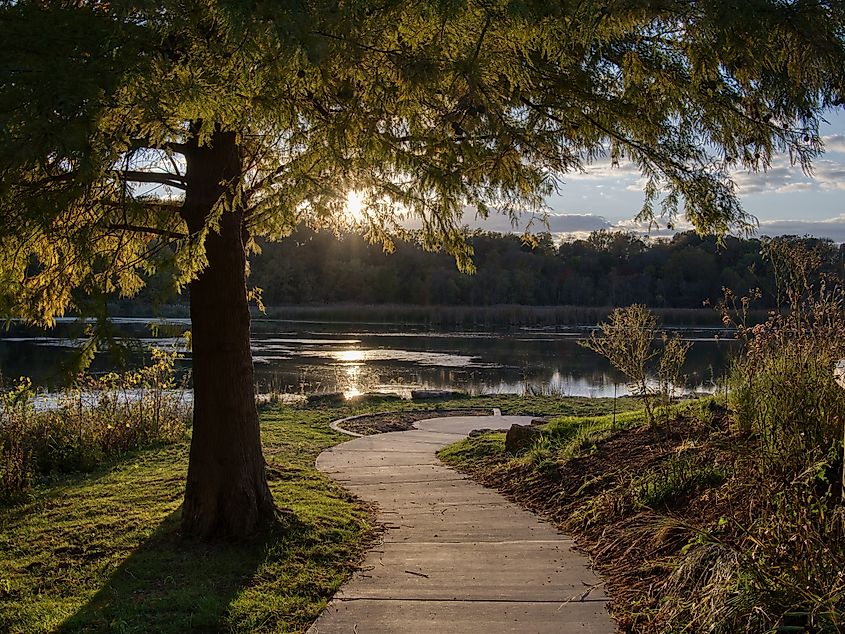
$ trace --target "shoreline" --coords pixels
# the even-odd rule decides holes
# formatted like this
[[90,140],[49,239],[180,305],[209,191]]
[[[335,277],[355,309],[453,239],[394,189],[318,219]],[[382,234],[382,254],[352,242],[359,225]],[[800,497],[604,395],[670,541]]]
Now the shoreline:
[[[400,324],[447,328],[466,328],[514,326],[535,327],[572,326],[590,327],[606,319],[613,306],[542,306],[511,304],[479,306],[448,305],[332,303],[320,304],[267,305],[263,313],[253,306],[251,310],[253,320],[270,319],[302,322],[371,324],[375,325]],[[724,329],[720,316],[711,308],[689,308],[649,307],[665,327],[694,327]],[[188,304],[173,304],[154,307],[144,304],[120,303],[112,306],[111,310],[118,319],[146,318],[153,314],[162,319],[186,319],[188,315]],[[760,309],[750,313],[752,323],[765,320],[768,310]]]

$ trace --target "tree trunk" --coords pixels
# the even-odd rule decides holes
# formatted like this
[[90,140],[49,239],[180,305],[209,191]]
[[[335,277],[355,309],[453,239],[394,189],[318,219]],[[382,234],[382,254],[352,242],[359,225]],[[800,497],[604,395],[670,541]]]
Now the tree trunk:
[[275,509],[266,478],[254,392],[253,369],[250,345],[250,322],[245,275],[244,213],[233,204],[229,186],[241,178],[242,163],[235,134],[218,132],[213,135],[211,144],[200,147],[195,143],[185,154],[187,163],[187,189],[182,215],[192,233],[201,230],[218,201],[223,200],[233,209],[225,210],[219,218],[219,229],[210,231],[204,244],[208,265],[190,285],[190,302],[192,329],[194,407],[192,437],[182,521],[183,534],[203,538],[237,538],[249,536],[275,516]]

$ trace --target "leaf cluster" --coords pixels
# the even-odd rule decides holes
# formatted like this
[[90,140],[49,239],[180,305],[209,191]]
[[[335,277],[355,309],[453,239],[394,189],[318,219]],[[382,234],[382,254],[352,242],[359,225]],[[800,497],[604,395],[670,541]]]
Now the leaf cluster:
[[[334,2],[86,0],[48,3],[26,0],[0,3],[0,215],[0,310],[44,323],[76,304],[73,292],[132,295],[158,270],[177,270],[176,284],[188,283],[205,265],[203,241],[222,213],[243,212],[248,244],[251,236],[281,237],[303,222],[315,227],[343,227],[347,191],[362,192],[366,236],[391,249],[391,234],[407,235],[409,227],[425,249],[450,251],[463,269],[472,270],[471,253],[460,226],[464,213],[544,214],[543,201],[564,176],[608,155],[615,163],[632,162],[644,177],[643,219],[673,221],[682,213],[700,232],[752,227],[753,221],[739,206],[730,171],[765,168],[777,152],[787,152],[806,169],[822,148],[816,127],[825,109],[840,104],[845,53],[841,36],[845,13],[839,2],[756,0],[736,6],[717,1],[595,0],[553,3],[518,0],[402,3]],[[198,186],[185,166],[192,150],[210,145],[218,134],[234,135],[242,167],[235,178],[223,182],[219,202],[200,229],[188,227],[181,212],[185,194]]]

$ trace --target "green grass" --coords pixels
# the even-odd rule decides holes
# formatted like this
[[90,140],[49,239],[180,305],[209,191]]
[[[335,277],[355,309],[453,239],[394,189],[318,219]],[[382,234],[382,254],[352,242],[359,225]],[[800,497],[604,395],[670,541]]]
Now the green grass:
[[[542,433],[533,446],[527,449],[520,459],[528,461],[535,466],[551,465],[588,449],[611,434],[613,430],[627,428],[642,424],[645,420],[644,410],[635,408],[637,403],[635,399],[620,399],[617,403],[617,414],[601,413],[612,407],[612,401],[603,399],[571,399],[563,402],[564,408],[558,407],[558,411],[567,411],[571,413],[553,418],[541,428]],[[438,452],[438,457],[447,464],[474,469],[505,455],[505,433],[494,432],[464,439],[446,447]]]
[[[534,396],[520,396],[503,394],[432,402],[409,402],[401,408],[414,410],[438,408],[443,409],[467,407],[480,408],[499,408],[504,415],[553,416],[594,416],[611,415],[614,407],[613,398],[561,397],[540,395]],[[628,397],[621,397],[617,399],[616,407],[618,411],[626,410],[636,406],[638,400]],[[396,406],[388,405],[395,410]]]
[[262,432],[267,460],[271,468],[271,487],[278,506],[290,510],[281,527],[247,544],[219,543],[210,545],[179,540],[177,533],[187,462],[188,444],[140,452],[113,467],[37,488],[27,503],[0,511],[0,631],[28,633],[61,632],[299,632],[307,628],[359,558],[370,526],[368,513],[341,488],[312,467],[318,452],[344,439],[327,427],[336,412],[280,409],[262,414]]
[[694,457],[681,455],[670,457],[662,464],[649,470],[632,481],[631,487],[637,506],[656,509],[675,502],[679,499],[700,490],[716,487],[724,482],[727,477],[723,469],[718,465],[702,463]]
[[462,440],[446,447],[439,451],[437,455],[444,462],[448,464],[477,464],[489,458],[503,454],[505,450],[505,432],[493,432]]

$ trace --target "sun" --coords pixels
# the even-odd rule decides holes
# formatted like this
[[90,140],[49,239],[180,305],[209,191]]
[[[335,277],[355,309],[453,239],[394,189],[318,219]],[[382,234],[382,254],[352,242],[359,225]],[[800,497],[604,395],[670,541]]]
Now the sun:
[[362,195],[358,192],[351,189],[347,194],[346,199],[346,214],[352,221],[357,222],[361,221],[363,217],[362,207],[363,201]]

